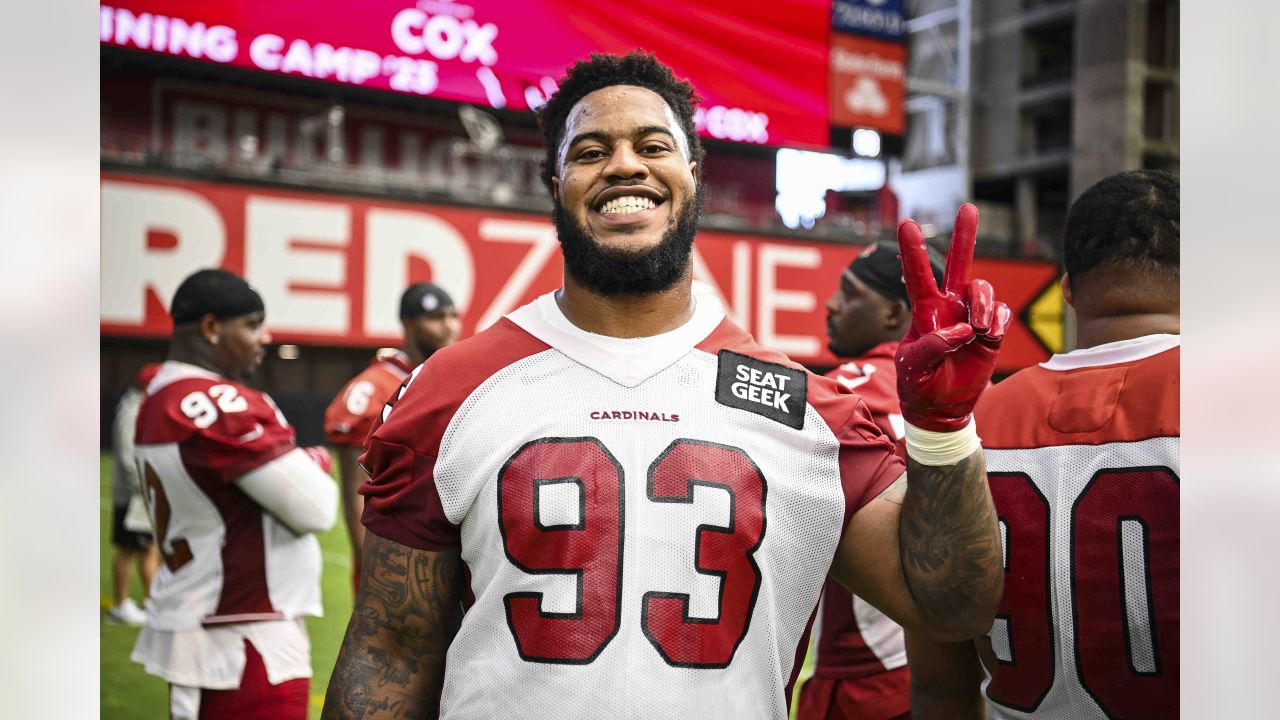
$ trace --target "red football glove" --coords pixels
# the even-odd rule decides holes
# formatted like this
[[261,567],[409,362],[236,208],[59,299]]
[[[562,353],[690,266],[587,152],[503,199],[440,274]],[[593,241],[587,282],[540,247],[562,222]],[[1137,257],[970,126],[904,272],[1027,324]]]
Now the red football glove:
[[904,419],[915,426],[929,431],[952,432],[964,428],[979,397],[989,383],[999,348],[1012,318],[1008,305],[995,300],[992,286],[983,279],[970,281],[978,218],[977,207],[965,203],[958,212],[942,288],[936,287],[923,237],[917,222],[905,219],[897,229],[904,278],[912,304],[913,323],[900,344],[896,357],[898,394]]
[[302,448],[304,451],[325,473],[331,472],[332,462],[331,455],[327,447],[319,445]]

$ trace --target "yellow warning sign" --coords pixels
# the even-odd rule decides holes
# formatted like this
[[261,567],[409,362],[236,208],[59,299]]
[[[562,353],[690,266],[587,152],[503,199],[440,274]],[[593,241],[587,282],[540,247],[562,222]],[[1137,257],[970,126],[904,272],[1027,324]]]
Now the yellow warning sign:
[[1065,302],[1062,296],[1059,280],[1055,280],[1046,287],[1028,307],[1026,319],[1028,327],[1040,342],[1049,350],[1054,353],[1062,352],[1064,345],[1064,309]]

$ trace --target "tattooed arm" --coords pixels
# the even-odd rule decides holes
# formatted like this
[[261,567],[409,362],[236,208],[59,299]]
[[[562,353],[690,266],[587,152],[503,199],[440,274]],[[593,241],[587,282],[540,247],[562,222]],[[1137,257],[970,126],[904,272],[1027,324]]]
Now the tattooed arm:
[[328,690],[322,715],[323,720],[418,718],[436,717],[444,675],[446,651],[456,625],[462,581],[460,551],[431,552],[413,549],[366,531],[363,551],[362,582]]
[[831,574],[856,594],[869,601],[906,628],[936,641],[953,642],[974,637],[989,630],[1002,592],[1003,575],[997,518],[987,483],[983,453],[979,450],[954,465],[929,466],[907,459],[908,471],[874,500],[862,507],[851,519],[836,554]]
[[361,521],[365,498],[358,493],[359,486],[369,479],[368,473],[358,464],[358,459],[363,450],[360,446],[342,445],[333,445],[340,473],[343,511],[349,537],[353,549],[352,560],[363,569],[361,554],[364,542],[365,528]]

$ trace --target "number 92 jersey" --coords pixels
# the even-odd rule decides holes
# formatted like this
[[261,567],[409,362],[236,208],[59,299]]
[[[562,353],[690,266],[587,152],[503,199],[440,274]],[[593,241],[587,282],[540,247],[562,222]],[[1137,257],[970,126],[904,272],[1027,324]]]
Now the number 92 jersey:
[[459,548],[469,574],[470,606],[448,653],[441,717],[601,718],[610,717],[786,718],[786,694],[798,650],[848,518],[903,473],[903,466],[857,396],[761,347],[727,319],[716,300],[700,293],[692,319],[678,329],[652,338],[618,339],[588,334],[567,322],[550,293],[509,315],[484,333],[438,352],[417,371],[386,409],[361,461],[370,472],[363,523],[377,535],[426,551]]
[[149,625],[157,629],[179,631],[217,624],[293,618],[322,614],[319,587],[321,555],[314,535],[296,535],[234,485],[239,477],[295,449],[295,432],[267,395],[193,365],[166,361],[149,387],[137,421],[136,450],[143,493],[164,561],[153,582]]

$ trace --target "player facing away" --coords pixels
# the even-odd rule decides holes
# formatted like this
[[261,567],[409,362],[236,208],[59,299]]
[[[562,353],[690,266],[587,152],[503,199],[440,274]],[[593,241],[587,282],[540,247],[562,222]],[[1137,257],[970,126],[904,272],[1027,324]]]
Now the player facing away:
[[[511,313],[483,332],[434,354],[387,406],[361,460],[367,469],[363,579],[326,698],[325,718],[663,717],[784,718],[795,661],[828,571],[903,625],[949,641],[975,636],[990,625],[1000,588],[999,534],[970,410],[988,381],[1009,315],[983,280],[969,281],[973,235],[958,239],[942,291],[934,285],[919,228],[907,222],[902,238],[916,319],[900,350],[899,377],[910,459],[900,460],[857,396],[760,346],[692,283],[690,252],[700,217],[702,151],[693,125],[694,91],[651,55],[637,52],[624,57],[600,55],[574,65],[539,115],[548,151],[544,175],[554,201],[553,219],[565,257],[565,286]],[[455,637],[449,632],[459,598],[468,606]]]
[[[1179,496],[1180,474],[1179,387],[1179,182],[1171,173],[1143,170],[1109,176],[1086,190],[1069,210],[1065,232],[1063,294],[1077,315],[1077,349],[1021,371],[985,393],[975,413],[983,430],[990,482],[1003,536],[1004,593],[994,625],[974,643],[944,644],[910,641],[908,649],[913,672],[913,712],[920,718],[981,717],[984,695],[992,718],[1096,719],[1100,718],[1176,718],[1179,714]],[[930,684],[915,669],[928,664]]]
[[137,422],[136,453],[145,498],[164,562],[152,586],[152,602],[131,658],[169,683],[171,719],[304,719],[307,713],[311,653],[303,616],[322,614],[319,580],[322,554],[314,533],[333,527],[339,494],[328,472],[329,458],[325,448],[297,448],[293,429],[269,397],[239,382],[261,364],[268,335],[261,296],[240,278],[224,270],[201,270],[182,281],[170,307],[174,328],[167,359],[149,386]]
[[[818,720],[907,718],[910,710],[909,678],[902,626],[828,576],[813,629],[814,675],[802,681],[797,716],[798,720]],[[894,442],[903,436],[904,425],[897,394],[897,373],[894,360],[900,341],[912,324],[911,307],[897,248],[874,243],[859,254],[841,274],[838,287],[827,302],[828,347],[843,362],[827,376],[861,396],[874,422]],[[938,286],[944,283],[944,258],[930,248],[931,271]]]
[[341,477],[344,514],[352,548],[353,578],[355,587],[359,585],[360,551],[363,544],[364,528],[360,521],[364,503],[356,489],[369,477],[357,462],[370,429],[387,401],[414,369],[438,350],[457,341],[460,329],[459,314],[453,301],[444,289],[431,283],[415,283],[405,290],[400,299],[400,316],[404,340],[401,348],[382,348],[377,351],[369,366],[347,383],[326,409],[324,424],[326,439],[334,449]]

